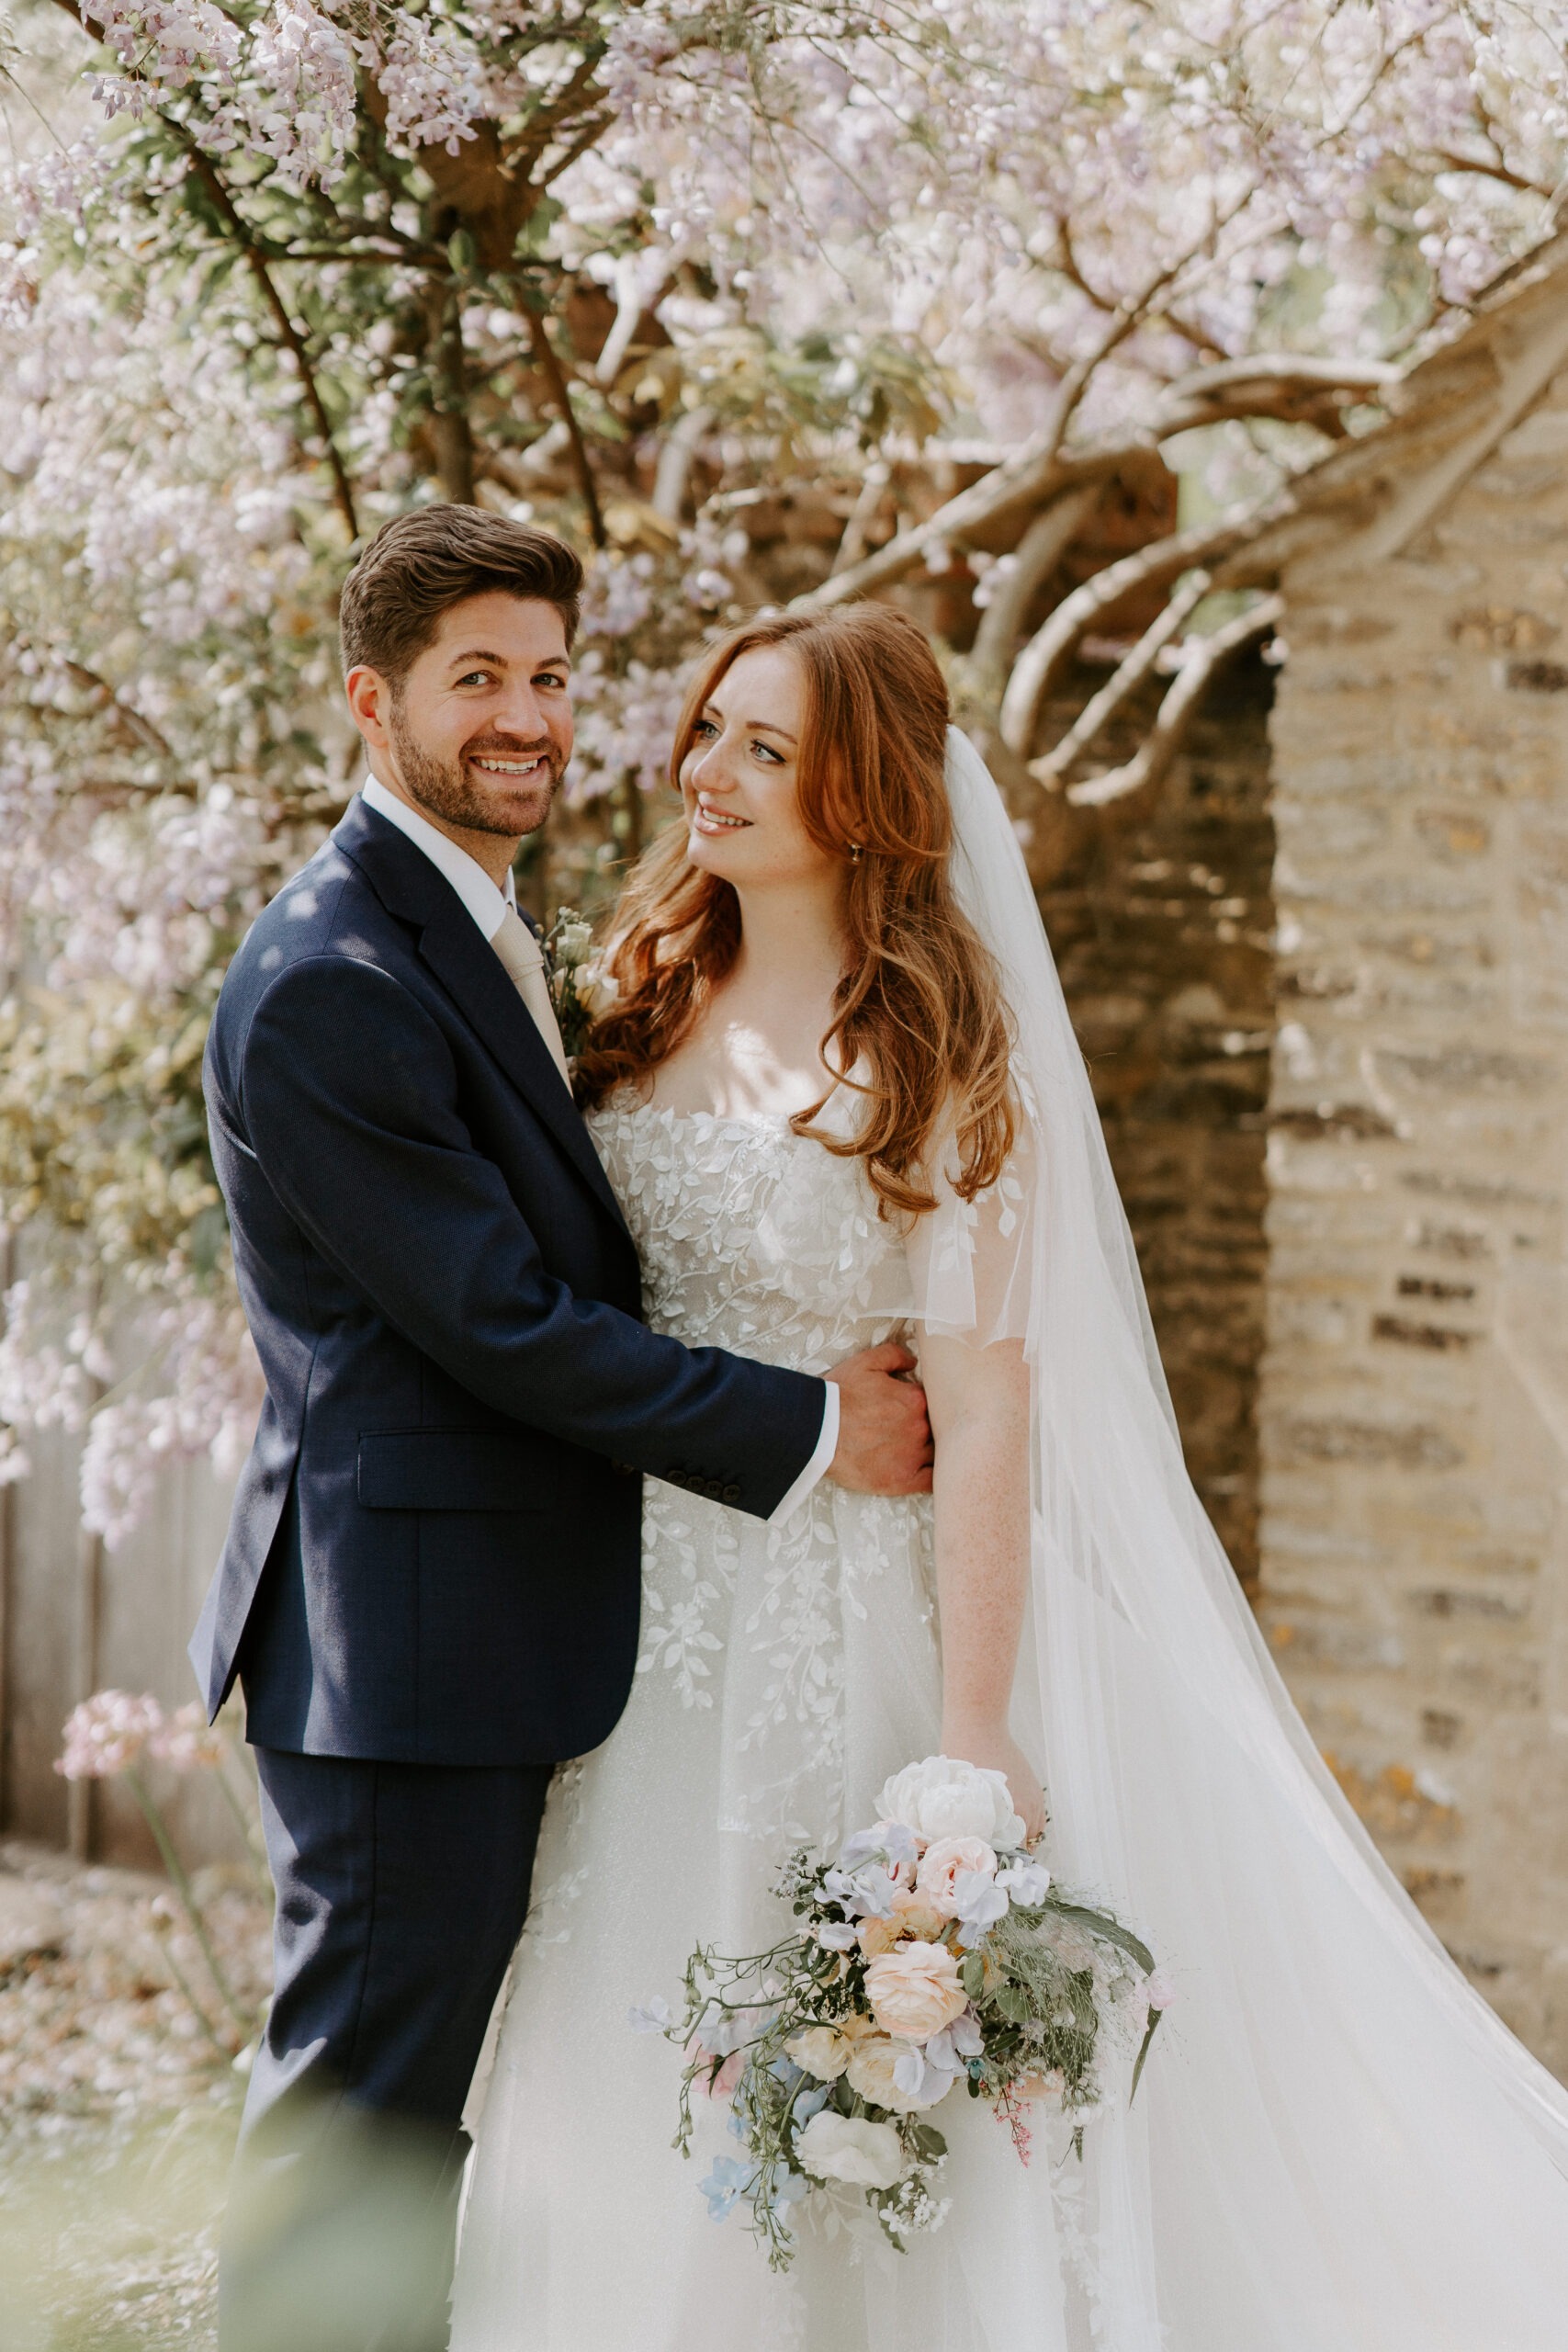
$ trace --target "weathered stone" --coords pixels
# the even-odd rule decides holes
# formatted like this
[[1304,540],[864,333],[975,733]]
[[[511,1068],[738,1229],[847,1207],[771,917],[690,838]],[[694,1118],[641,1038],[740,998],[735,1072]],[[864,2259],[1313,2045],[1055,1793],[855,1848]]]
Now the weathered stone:
[[1338,1416],[1318,1418],[1298,1417],[1278,1426],[1276,1442],[1282,1458],[1301,1463],[1318,1462],[1418,1470],[1450,1468],[1464,1461],[1464,1452],[1441,1429],[1424,1423],[1381,1423]]
[[[1292,1035],[1276,1054],[1270,1102],[1268,1347],[1261,1390],[1261,1611],[1282,1670],[1371,1832],[1472,1979],[1542,2056],[1568,2073],[1568,1737],[1541,1726],[1549,1638],[1568,1610],[1562,1460],[1497,1340],[1517,1283],[1568,1259],[1562,1198],[1568,1126],[1568,744],[1557,706],[1568,686],[1562,547],[1568,529],[1568,374],[1396,561],[1363,561],[1352,530],[1334,564],[1284,578],[1291,646],[1272,722],[1280,855],[1278,992]],[[1415,483],[1450,443],[1395,424],[1382,435],[1382,465]],[[1426,1755],[1453,1777],[1452,1804],[1425,1810],[1419,1773],[1400,1759]]]
[[[1092,867],[1068,873],[1041,899],[1134,1233],[1187,1454],[1198,1490],[1244,1583],[1255,1577],[1257,1557],[1256,1374],[1262,1345],[1265,1107],[1273,1028],[1271,862],[1267,727],[1273,673],[1253,661],[1227,675],[1147,823],[1099,852]],[[1049,726],[1059,730],[1100,677],[1073,678]],[[1132,724],[1146,726],[1159,686],[1153,685]]]
[[1529,610],[1504,605],[1467,607],[1453,615],[1448,625],[1448,635],[1462,646],[1497,652],[1533,652],[1551,642],[1561,626],[1555,619]]
[[1450,1710],[1428,1707],[1422,1710],[1421,1716],[1422,1736],[1428,1745],[1446,1750],[1457,1747],[1463,1732],[1463,1718]]
[[1481,1334],[1472,1330],[1417,1320],[1401,1315],[1383,1314],[1373,1317],[1371,1329],[1374,1340],[1438,1351],[1454,1351],[1469,1349]]
[[1543,694],[1568,693],[1568,666],[1559,662],[1534,659],[1510,661],[1505,665],[1504,682],[1510,690]]

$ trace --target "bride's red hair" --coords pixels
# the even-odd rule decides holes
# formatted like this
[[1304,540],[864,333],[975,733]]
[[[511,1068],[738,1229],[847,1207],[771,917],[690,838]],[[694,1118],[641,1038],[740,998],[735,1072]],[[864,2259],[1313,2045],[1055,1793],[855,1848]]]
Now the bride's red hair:
[[[862,1156],[882,1211],[922,1212],[936,1205],[926,1169],[950,1131],[956,1148],[957,1191],[967,1199],[998,1180],[1013,1140],[1008,1023],[995,965],[953,898],[948,870],[953,825],[943,774],[949,696],[923,632],[897,609],[868,603],[744,624],[715,648],[687,694],[672,748],[670,777],[677,785],[697,720],[728,666],[752,649],[788,646],[803,670],[806,706],[797,761],[799,812],[813,841],[845,860],[846,962],[822,1056],[864,1102],[857,1133],[850,1139],[816,1129],[826,1094],[791,1122],[840,1157]],[[640,1082],[678,1046],[736,959],[740,935],[739,905],[730,884],[688,862],[685,826],[671,825],[633,868],[617,910],[608,963],[620,992],[592,1028],[576,1067],[579,1101],[589,1107],[626,1082]]]

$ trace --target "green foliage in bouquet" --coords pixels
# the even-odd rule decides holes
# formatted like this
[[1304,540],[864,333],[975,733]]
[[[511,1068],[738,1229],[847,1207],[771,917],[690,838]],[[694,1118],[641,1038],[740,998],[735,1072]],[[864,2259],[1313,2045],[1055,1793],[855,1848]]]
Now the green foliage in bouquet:
[[967,1817],[992,1830],[930,1838],[895,1818],[851,1839],[831,1866],[802,1849],[791,1857],[777,1887],[799,1926],[765,1951],[734,1959],[700,1947],[688,1963],[679,2019],[660,2002],[633,2014],[635,2025],[661,2031],[685,2052],[675,2146],[689,2156],[694,2130],[694,2090],[729,2103],[729,2131],[742,2153],[716,2159],[701,2187],[716,2219],[743,2204],[773,2267],[787,2268],[796,2247],[790,2209],[816,2196],[862,2200],[897,2249],[947,2211],[935,2188],[949,2147],[934,2111],[959,2088],[989,2103],[1027,2163],[1034,2112],[1056,2116],[1080,2158],[1085,2124],[1104,2096],[1107,2028],[1115,2020],[1124,2048],[1138,2041],[1129,2095],[1134,2095],[1169,1992],[1146,1945],[1106,1910],[1064,1896],[1027,1849],[999,1776],[935,1758],[888,1782],[883,1800],[914,1789],[913,1811],[935,1785],[949,1820]]

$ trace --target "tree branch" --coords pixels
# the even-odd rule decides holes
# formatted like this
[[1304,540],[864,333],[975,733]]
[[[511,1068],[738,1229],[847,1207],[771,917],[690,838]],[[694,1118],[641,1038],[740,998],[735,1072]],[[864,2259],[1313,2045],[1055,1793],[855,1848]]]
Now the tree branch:
[[1237,199],[1196,244],[1154,274],[1137,295],[1129,298],[1111,314],[1090,352],[1070,368],[1055,393],[1044,425],[992,473],[947,503],[924,523],[897,536],[886,547],[794,601],[790,609],[817,610],[868,594],[908,573],[932,545],[959,540],[1014,502],[1038,506],[1075,481],[1114,471],[1117,453],[1096,459],[1087,452],[1064,452],[1066,432],[1093,373],[1147,315],[1162,291],[1170,286],[1251,197]]
[[62,657],[62,666],[73,682],[103,696],[103,707],[113,711],[116,718],[143,748],[171,761],[175,758],[173,748],[156,726],[141,713],[125,702],[109,682],[95,670],[69,657]]
[[655,514],[679,528],[694,462],[702,440],[713,423],[713,412],[703,405],[686,412],[671,428],[660,450],[650,503]]
[[524,306],[528,322],[532,352],[546,379],[568,434],[575,470],[586,510],[592,539],[596,548],[603,550],[608,543],[592,467],[570,397],[570,389],[560,360],[549,337],[544,315],[531,308],[525,298]]
[[352,541],[360,537],[354,498],[304,341],[278,291],[264,256],[259,252],[220,174],[182,125],[170,124],[185,147],[187,160],[242,251],[276,326],[281,340],[293,356],[299,373],[303,395],[316,423],[333,482],[335,501]]
[[1189,568],[1233,551],[1293,510],[1294,499],[1287,492],[1238,514],[1234,510],[1219,521],[1192,526],[1149,544],[1091,577],[1059,605],[1021,654],[1010,678],[1002,702],[1000,728],[1004,739],[1021,757],[1028,758],[1041,707],[1074,649],[1096,618],[1137,588],[1163,585]]
[[1499,155],[1494,161],[1466,156],[1448,150],[1435,150],[1433,153],[1433,162],[1444,170],[1486,177],[1517,191],[1550,198],[1554,192],[1553,188],[1517,173]]
[[874,458],[869,462],[832,561],[829,575],[837,576],[853,568],[864,556],[868,531],[888,486],[891,469],[885,458]]
[[1030,525],[1012,557],[1010,570],[998,583],[990,602],[983,610],[970,662],[976,692],[988,703],[999,698],[1012,654],[1033,596],[1062,559],[1099,497],[1099,483],[1072,489],[1043,510]]
[[1125,824],[1143,812],[1174,759],[1217,669],[1247,645],[1268,633],[1283,616],[1284,599],[1272,594],[1210,637],[1199,639],[1164,698],[1152,730],[1132,761],[1100,776],[1066,788],[1066,798],[1074,808],[1099,812],[1102,818],[1114,811],[1117,823]]
[[919,563],[931,546],[947,542],[963,543],[967,536],[1014,504],[1036,507],[1082,481],[1100,481],[1115,470],[1118,453],[1108,450],[1058,457],[1048,449],[1046,434],[1034,436],[975,483],[948,501],[924,522],[899,533],[889,544],[794,601],[792,610],[815,610],[867,594],[904,576]]
[[1078,718],[1048,754],[1029,763],[1031,774],[1042,782],[1065,775],[1078,755],[1089,748],[1154,667],[1160,652],[1178,633],[1212,585],[1211,574],[1200,569],[1173,597],[1115,670],[1110,680],[1087,704]]

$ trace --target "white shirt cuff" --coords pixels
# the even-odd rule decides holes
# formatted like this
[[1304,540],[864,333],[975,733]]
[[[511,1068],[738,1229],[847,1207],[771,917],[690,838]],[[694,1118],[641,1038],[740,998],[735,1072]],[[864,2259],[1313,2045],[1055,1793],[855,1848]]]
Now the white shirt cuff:
[[782,1523],[815,1488],[830,1465],[838,1446],[840,1415],[840,1396],[837,1383],[824,1382],[825,1398],[822,1426],[818,1443],[807,1464],[767,1521],[770,1526]]

